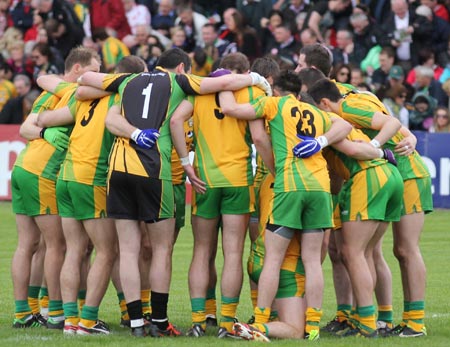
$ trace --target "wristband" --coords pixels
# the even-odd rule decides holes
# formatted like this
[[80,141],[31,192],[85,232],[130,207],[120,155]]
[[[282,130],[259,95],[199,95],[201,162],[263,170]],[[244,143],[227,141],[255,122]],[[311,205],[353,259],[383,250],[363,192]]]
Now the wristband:
[[141,131],[138,127],[136,130],[134,130],[130,137],[135,143],[137,139],[137,138],[139,135]]
[[381,145],[380,144],[378,140],[374,139],[373,138],[370,142],[371,146],[372,145],[376,148],[380,148]]
[[180,158],[181,164],[183,166],[185,166],[190,165],[190,161],[188,156]]
[[326,147],[328,145],[328,141],[326,137],[324,136],[318,136],[320,137],[316,138],[317,141],[321,147],[322,148]]
[[42,128],[39,134],[40,138],[44,138],[45,131],[48,129],[45,127],[43,128]]
[[384,158],[384,153],[382,149],[377,149],[379,152],[379,158]]

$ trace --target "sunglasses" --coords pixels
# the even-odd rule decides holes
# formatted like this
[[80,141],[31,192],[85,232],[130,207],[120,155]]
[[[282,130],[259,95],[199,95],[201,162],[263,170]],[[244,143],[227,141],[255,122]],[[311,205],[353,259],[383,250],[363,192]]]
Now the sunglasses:
[[446,114],[436,114],[436,117],[439,118],[448,118],[450,117]]

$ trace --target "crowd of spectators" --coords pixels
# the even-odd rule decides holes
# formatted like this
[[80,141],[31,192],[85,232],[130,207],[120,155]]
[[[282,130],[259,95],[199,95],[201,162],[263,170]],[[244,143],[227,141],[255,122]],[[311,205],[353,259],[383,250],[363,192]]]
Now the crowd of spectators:
[[[134,54],[144,59],[150,69],[154,68],[159,55],[168,48],[179,47],[189,53],[193,60],[193,73],[206,76],[210,73],[218,59],[231,52],[241,51],[252,61],[257,57],[270,55],[276,58],[282,69],[294,69],[297,63],[299,51],[302,46],[318,43],[326,44],[332,53],[333,65],[330,77],[344,83],[350,83],[359,89],[373,92],[381,99],[391,113],[412,130],[449,132],[450,58],[450,0],[444,0],[240,0],[206,1],[172,0],[0,0],[0,123],[22,123],[37,93],[36,78],[43,74],[60,74],[64,72],[64,59],[72,47],[83,45],[96,48],[103,58],[103,71],[111,71],[123,56]],[[26,84],[30,87],[24,90],[17,84]]]

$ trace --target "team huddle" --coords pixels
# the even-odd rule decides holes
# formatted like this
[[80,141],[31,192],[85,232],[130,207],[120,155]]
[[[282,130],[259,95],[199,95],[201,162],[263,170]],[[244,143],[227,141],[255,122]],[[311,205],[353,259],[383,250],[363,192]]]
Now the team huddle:
[[[177,47],[161,54],[156,70],[148,72],[142,59],[132,56],[123,58],[112,75],[99,73],[100,57],[88,48],[74,48],[66,59],[64,76],[39,76],[38,83],[43,90],[19,132],[30,141],[15,163],[12,174],[12,195],[19,240],[12,264],[15,304],[14,328],[45,326],[71,335],[110,334],[109,326],[98,317],[99,306],[111,279],[117,291],[121,312],[121,325],[129,327],[133,336],[178,336],[183,334],[167,317],[173,248],[185,216],[186,175],[192,186],[193,256],[188,275],[193,323],[185,335],[196,337],[204,336],[207,326],[218,326],[217,336],[269,342],[271,338],[319,339],[322,313],[323,286],[322,263],[327,251],[332,261],[337,303],[336,318],[322,329],[338,336],[387,336],[414,337],[427,335],[424,323],[425,267],[418,245],[425,214],[432,211],[431,178],[423,161],[415,149],[416,137],[393,117],[373,94],[327,79],[331,66],[330,53],[321,44],[303,47],[296,71],[282,71],[271,58],[259,58],[251,65],[242,53],[229,54],[220,60],[218,68],[207,78],[190,75],[191,58]],[[401,268],[404,302],[403,321],[394,325],[392,307],[392,276],[380,250],[388,223],[393,222],[394,251]],[[247,267],[254,313],[248,324],[235,320],[244,276],[242,262],[247,228],[252,242]],[[214,264],[220,231],[224,258],[221,281],[220,320],[217,316],[215,291],[217,276]],[[252,143],[257,149],[257,167],[254,175],[252,163]],[[378,312],[372,298],[376,293]],[[189,151],[195,151],[192,165]]]

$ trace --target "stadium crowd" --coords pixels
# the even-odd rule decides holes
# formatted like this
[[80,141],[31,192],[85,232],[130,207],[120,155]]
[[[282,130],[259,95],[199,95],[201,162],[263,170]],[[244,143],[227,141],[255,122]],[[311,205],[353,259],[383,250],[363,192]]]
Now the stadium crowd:
[[[30,141],[15,163],[12,175],[12,192],[19,242],[12,264],[16,308],[13,328],[45,327],[79,335],[110,334],[109,326],[97,316],[100,304],[111,278],[117,292],[121,313],[120,325],[130,327],[133,336],[178,336],[183,333],[167,319],[173,247],[180,229],[184,226],[186,175],[192,184],[193,257],[188,276],[192,310],[192,325],[185,334],[196,337],[203,336],[207,327],[219,325],[217,336],[269,341],[269,337],[319,339],[321,329],[338,336],[384,336],[425,337],[425,268],[418,244],[425,214],[432,211],[430,174],[415,147],[417,140],[410,130],[449,132],[450,58],[450,18],[447,2],[435,0],[224,1],[44,0],[11,1],[0,1],[0,124],[21,124],[20,135]],[[393,223],[394,251],[401,268],[404,302],[402,322],[393,324],[391,275],[380,248],[389,222]],[[242,258],[247,228],[253,245],[248,265],[254,311],[249,324],[235,321],[243,280]],[[321,264],[328,251],[332,264],[337,303],[336,318],[321,328],[323,284]],[[220,317],[216,310],[216,271],[214,266],[219,228],[222,232],[224,267],[222,271]],[[255,176],[252,165],[252,143],[257,151]],[[194,163],[188,157],[194,151]]]

